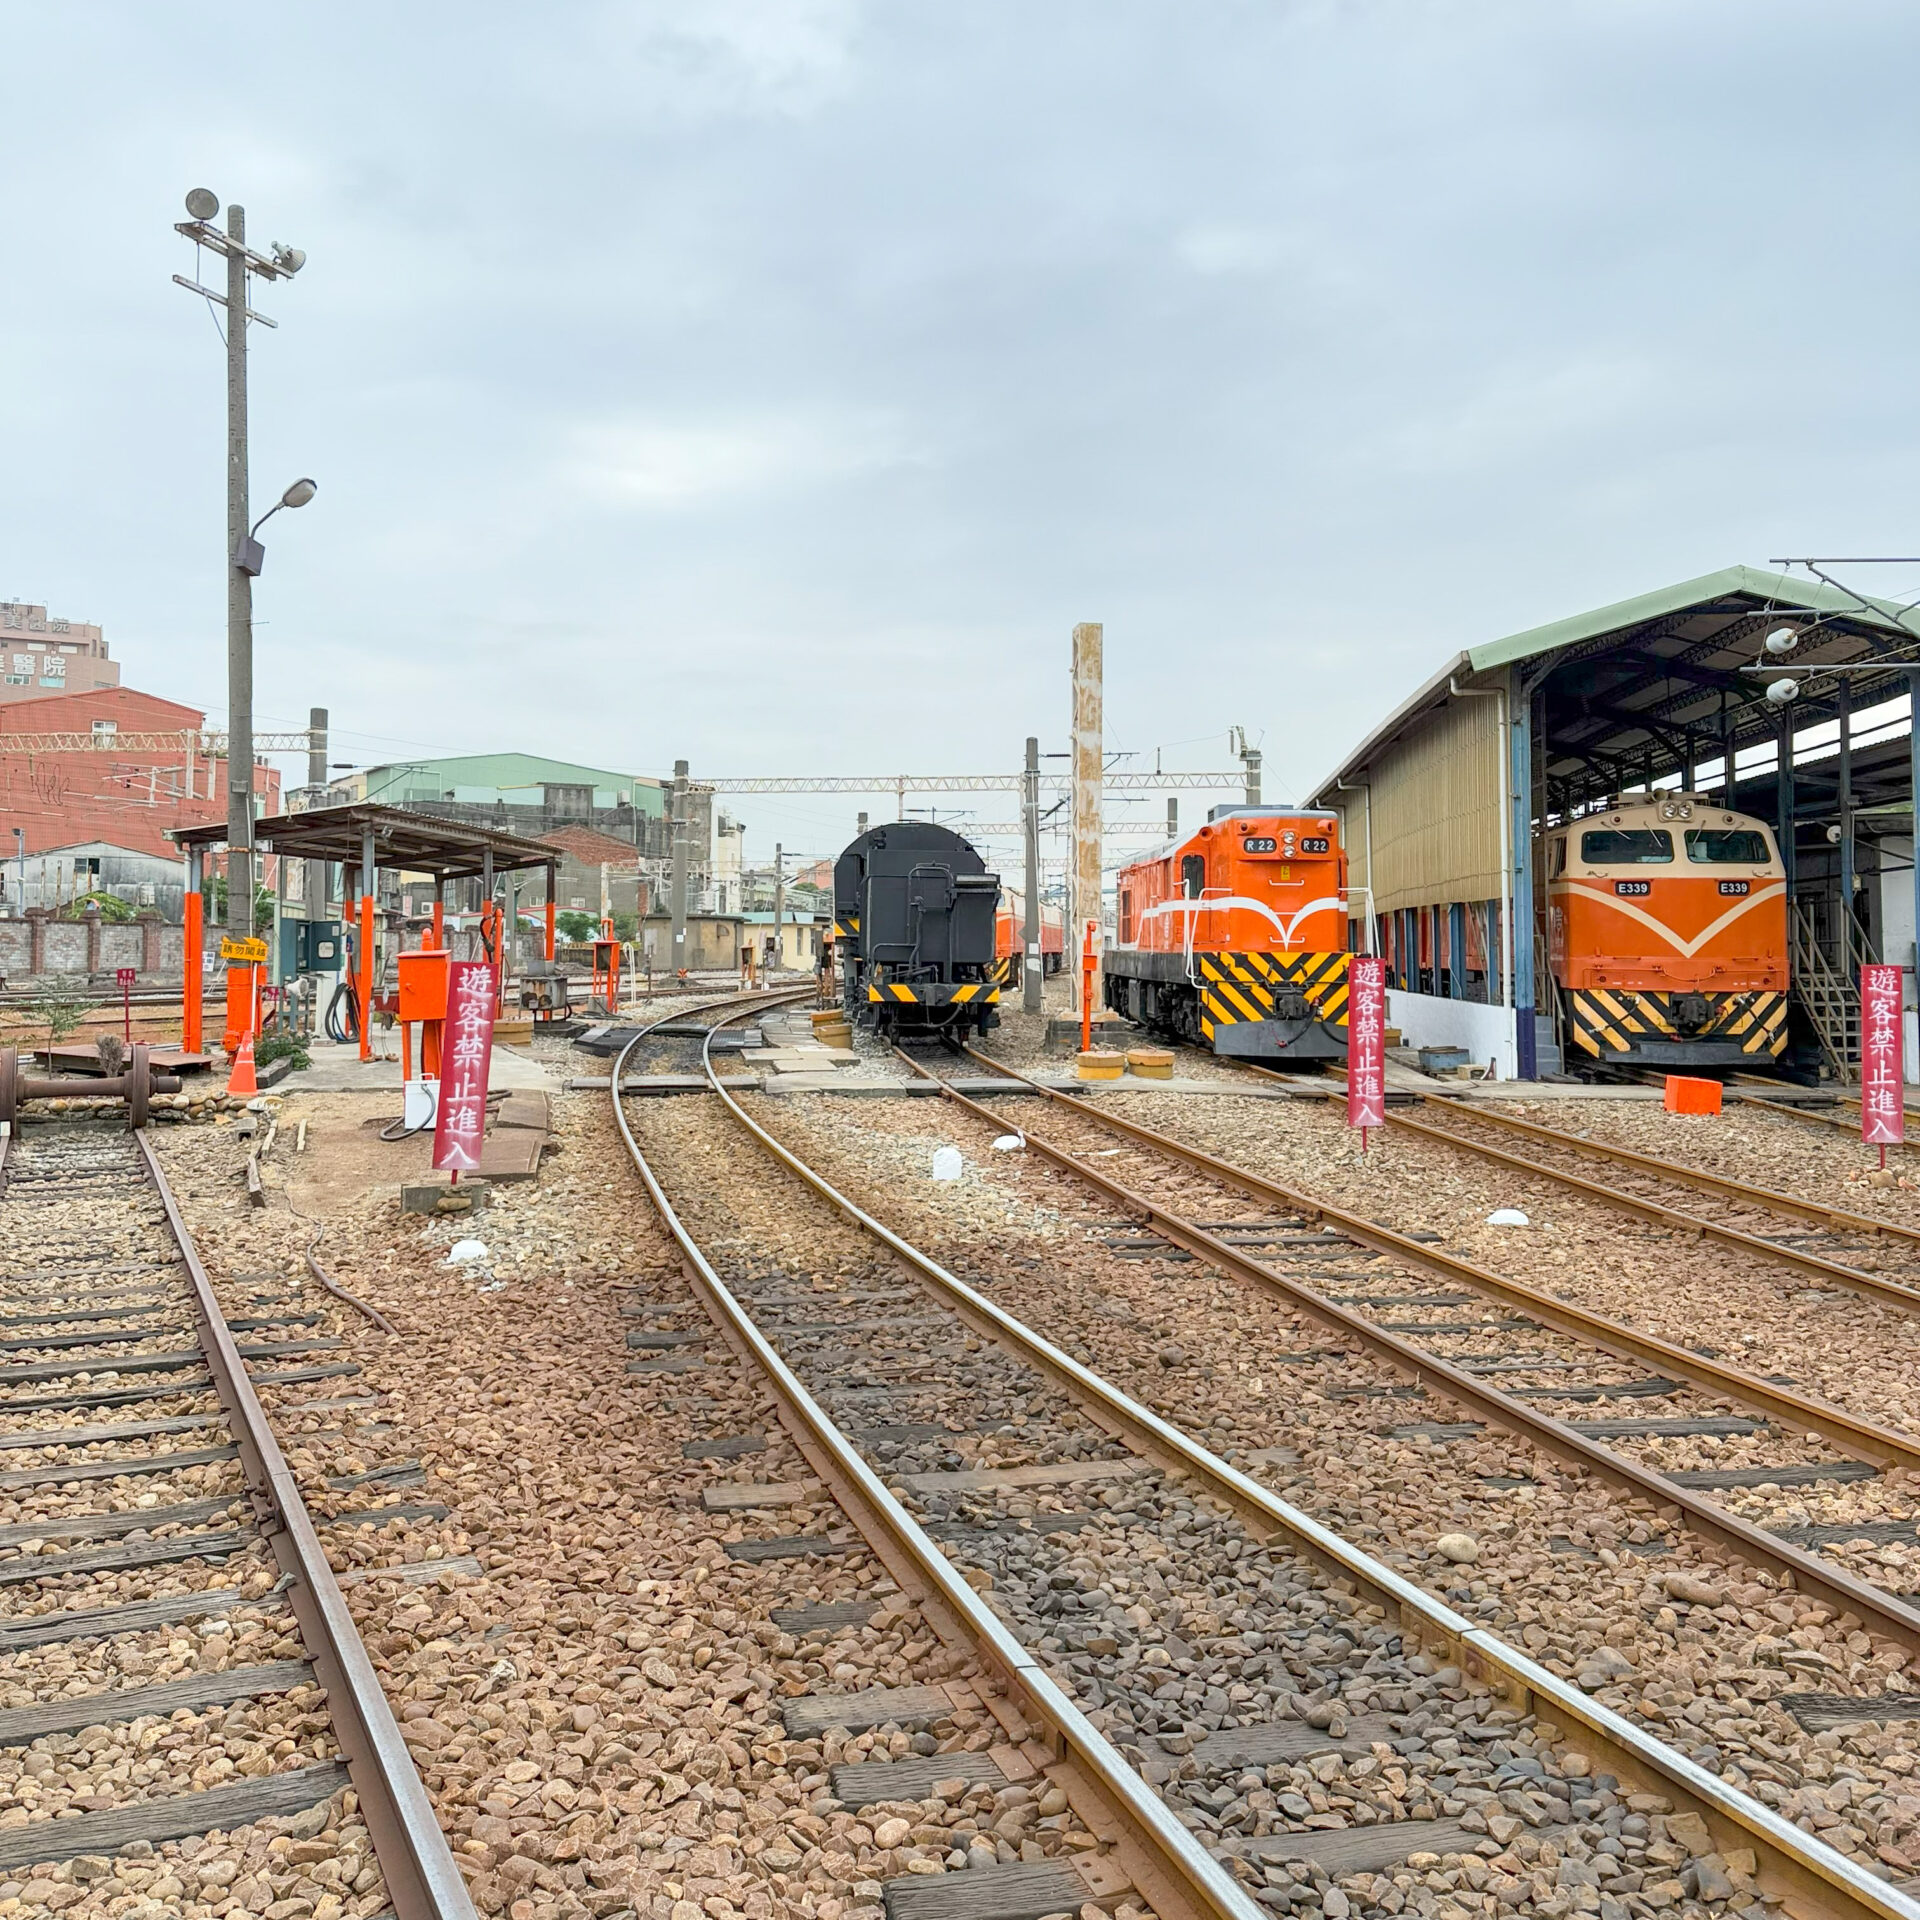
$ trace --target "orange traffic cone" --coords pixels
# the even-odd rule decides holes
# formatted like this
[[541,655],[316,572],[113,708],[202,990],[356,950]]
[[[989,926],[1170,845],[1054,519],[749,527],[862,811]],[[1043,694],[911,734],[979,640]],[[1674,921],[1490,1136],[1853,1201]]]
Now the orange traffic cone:
[[227,1090],[228,1095],[249,1098],[258,1095],[259,1089],[256,1075],[253,1037],[249,1034],[242,1038],[234,1063]]

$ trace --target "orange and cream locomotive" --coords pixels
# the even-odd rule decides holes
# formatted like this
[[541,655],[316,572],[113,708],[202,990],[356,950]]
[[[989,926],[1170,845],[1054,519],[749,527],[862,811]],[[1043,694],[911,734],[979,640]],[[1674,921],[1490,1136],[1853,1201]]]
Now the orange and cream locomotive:
[[1669,792],[1574,820],[1548,834],[1547,857],[1550,963],[1572,1059],[1622,1066],[1721,1068],[1772,1064],[1786,1048],[1789,971],[1785,872],[1772,831],[1765,823],[1690,794]]
[[1345,1060],[1348,932],[1346,866],[1336,814],[1222,806],[1196,832],[1133,861],[1118,874],[1116,942],[1104,959],[1105,1003],[1127,1019],[1232,1057],[1264,1061]]

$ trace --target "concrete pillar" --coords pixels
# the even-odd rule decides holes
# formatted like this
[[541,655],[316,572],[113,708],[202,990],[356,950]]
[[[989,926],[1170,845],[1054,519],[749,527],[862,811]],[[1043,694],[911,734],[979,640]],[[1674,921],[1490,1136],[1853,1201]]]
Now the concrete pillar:
[[29,928],[30,957],[28,970],[30,975],[38,976],[46,972],[46,924],[53,916],[53,910],[43,906],[23,909]]
[[1081,1010],[1080,956],[1087,922],[1094,921],[1096,954],[1100,946],[1101,888],[1101,812],[1103,804],[1103,626],[1099,623],[1076,624],[1072,635],[1073,743],[1072,819],[1074,850],[1071,923],[1067,945],[1071,960],[1074,1010]]
[[90,977],[101,971],[102,949],[102,917],[98,905],[90,905],[82,915],[86,938],[86,971]]
[[141,938],[140,971],[146,975],[157,974],[162,964],[162,943],[165,924],[164,918],[158,911],[148,910],[137,915]]

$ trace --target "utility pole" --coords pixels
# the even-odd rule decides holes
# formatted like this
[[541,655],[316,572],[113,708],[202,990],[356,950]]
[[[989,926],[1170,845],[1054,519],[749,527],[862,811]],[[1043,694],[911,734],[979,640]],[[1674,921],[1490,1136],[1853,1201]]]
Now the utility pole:
[[777,970],[782,966],[783,944],[782,930],[783,924],[785,888],[783,854],[783,843],[776,843],[774,910],[774,948],[773,969]]
[[1167,814],[1166,829],[1169,840],[1177,840],[1179,836],[1178,815],[1179,810],[1177,797],[1170,796],[1167,802]]
[[1042,1012],[1044,963],[1042,952],[1039,883],[1039,743],[1037,737],[1027,737],[1023,785],[1024,879],[1025,892],[1023,933],[1022,1008],[1028,1015]]
[[253,804],[251,575],[241,563],[241,543],[249,534],[249,460],[246,344],[248,299],[244,208],[231,204],[227,209],[227,347],[228,761],[228,933],[237,940],[253,934]]
[[[1074,863],[1071,893],[1073,922],[1066,949],[1069,956],[1080,953],[1087,923],[1093,923],[1098,951],[1102,895],[1101,838],[1104,776],[1102,698],[1103,626],[1097,622],[1076,624],[1072,639],[1073,755],[1072,815]],[[1069,971],[1074,983],[1074,1012],[1081,1011],[1080,970],[1070,964]]]
[[[323,805],[328,773],[329,715],[327,708],[310,708],[308,763],[307,770],[308,806]],[[303,909],[306,920],[315,921],[325,918],[328,863],[309,859],[303,862]]]
[[856,838],[863,838],[868,831],[869,821],[869,814],[861,811],[857,816]]
[[1230,729],[1230,743],[1242,763],[1245,784],[1244,803],[1247,807],[1258,807],[1262,804],[1261,777],[1263,756],[1260,749],[1248,747],[1245,730],[1236,726]]
[[[248,938],[253,932],[253,698],[251,584],[263,558],[249,521],[247,328],[253,321],[271,327],[277,323],[249,309],[248,275],[270,281],[291,278],[306,263],[303,251],[275,244],[270,258],[246,247],[245,210],[237,204],[227,206],[225,233],[211,223],[220,211],[217,195],[198,187],[185,197],[190,220],[175,227],[198,247],[223,254],[226,262],[225,295],[175,274],[174,281],[226,310],[227,436],[228,723],[228,934]],[[311,482],[303,499],[295,499],[291,488],[283,504],[297,506],[312,496]]]
[[677,978],[687,967],[688,848],[687,843],[688,772],[689,762],[678,759],[674,764],[671,830],[672,863],[670,893],[671,937],[670,971]]

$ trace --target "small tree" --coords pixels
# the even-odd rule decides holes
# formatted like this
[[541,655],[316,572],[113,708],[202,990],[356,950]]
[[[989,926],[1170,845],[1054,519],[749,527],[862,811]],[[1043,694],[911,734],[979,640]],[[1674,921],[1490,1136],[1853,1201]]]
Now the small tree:
[[97,909],[103,921],[110,924],[128,924],[137,920],[137,912],[130,904],[110,892],[97,888],[91,892],[77,896],[61,909],[59,917],[66,920],[83,919],[89,908]]
[[[266,934],[272,927],[275,900],[273,892],[262,884],[255,887],[253,930],[256,935]],[[226,923],[228,884],[225,874],[217,874],[213,881],[213,904],[211,918],[214,925],[224,927]]]
[[594,917],[582,911],[560,912],[556,917],[556,928],[562,937],[572,943],[584,942],[596,937],[599,931],[599,921]]
[[84,976],[57,974],[46,979],[27,1004],[27,1022],[32,1027],[46,1027],[49,1049],[74,1034],[96,1002],[86,993]]

